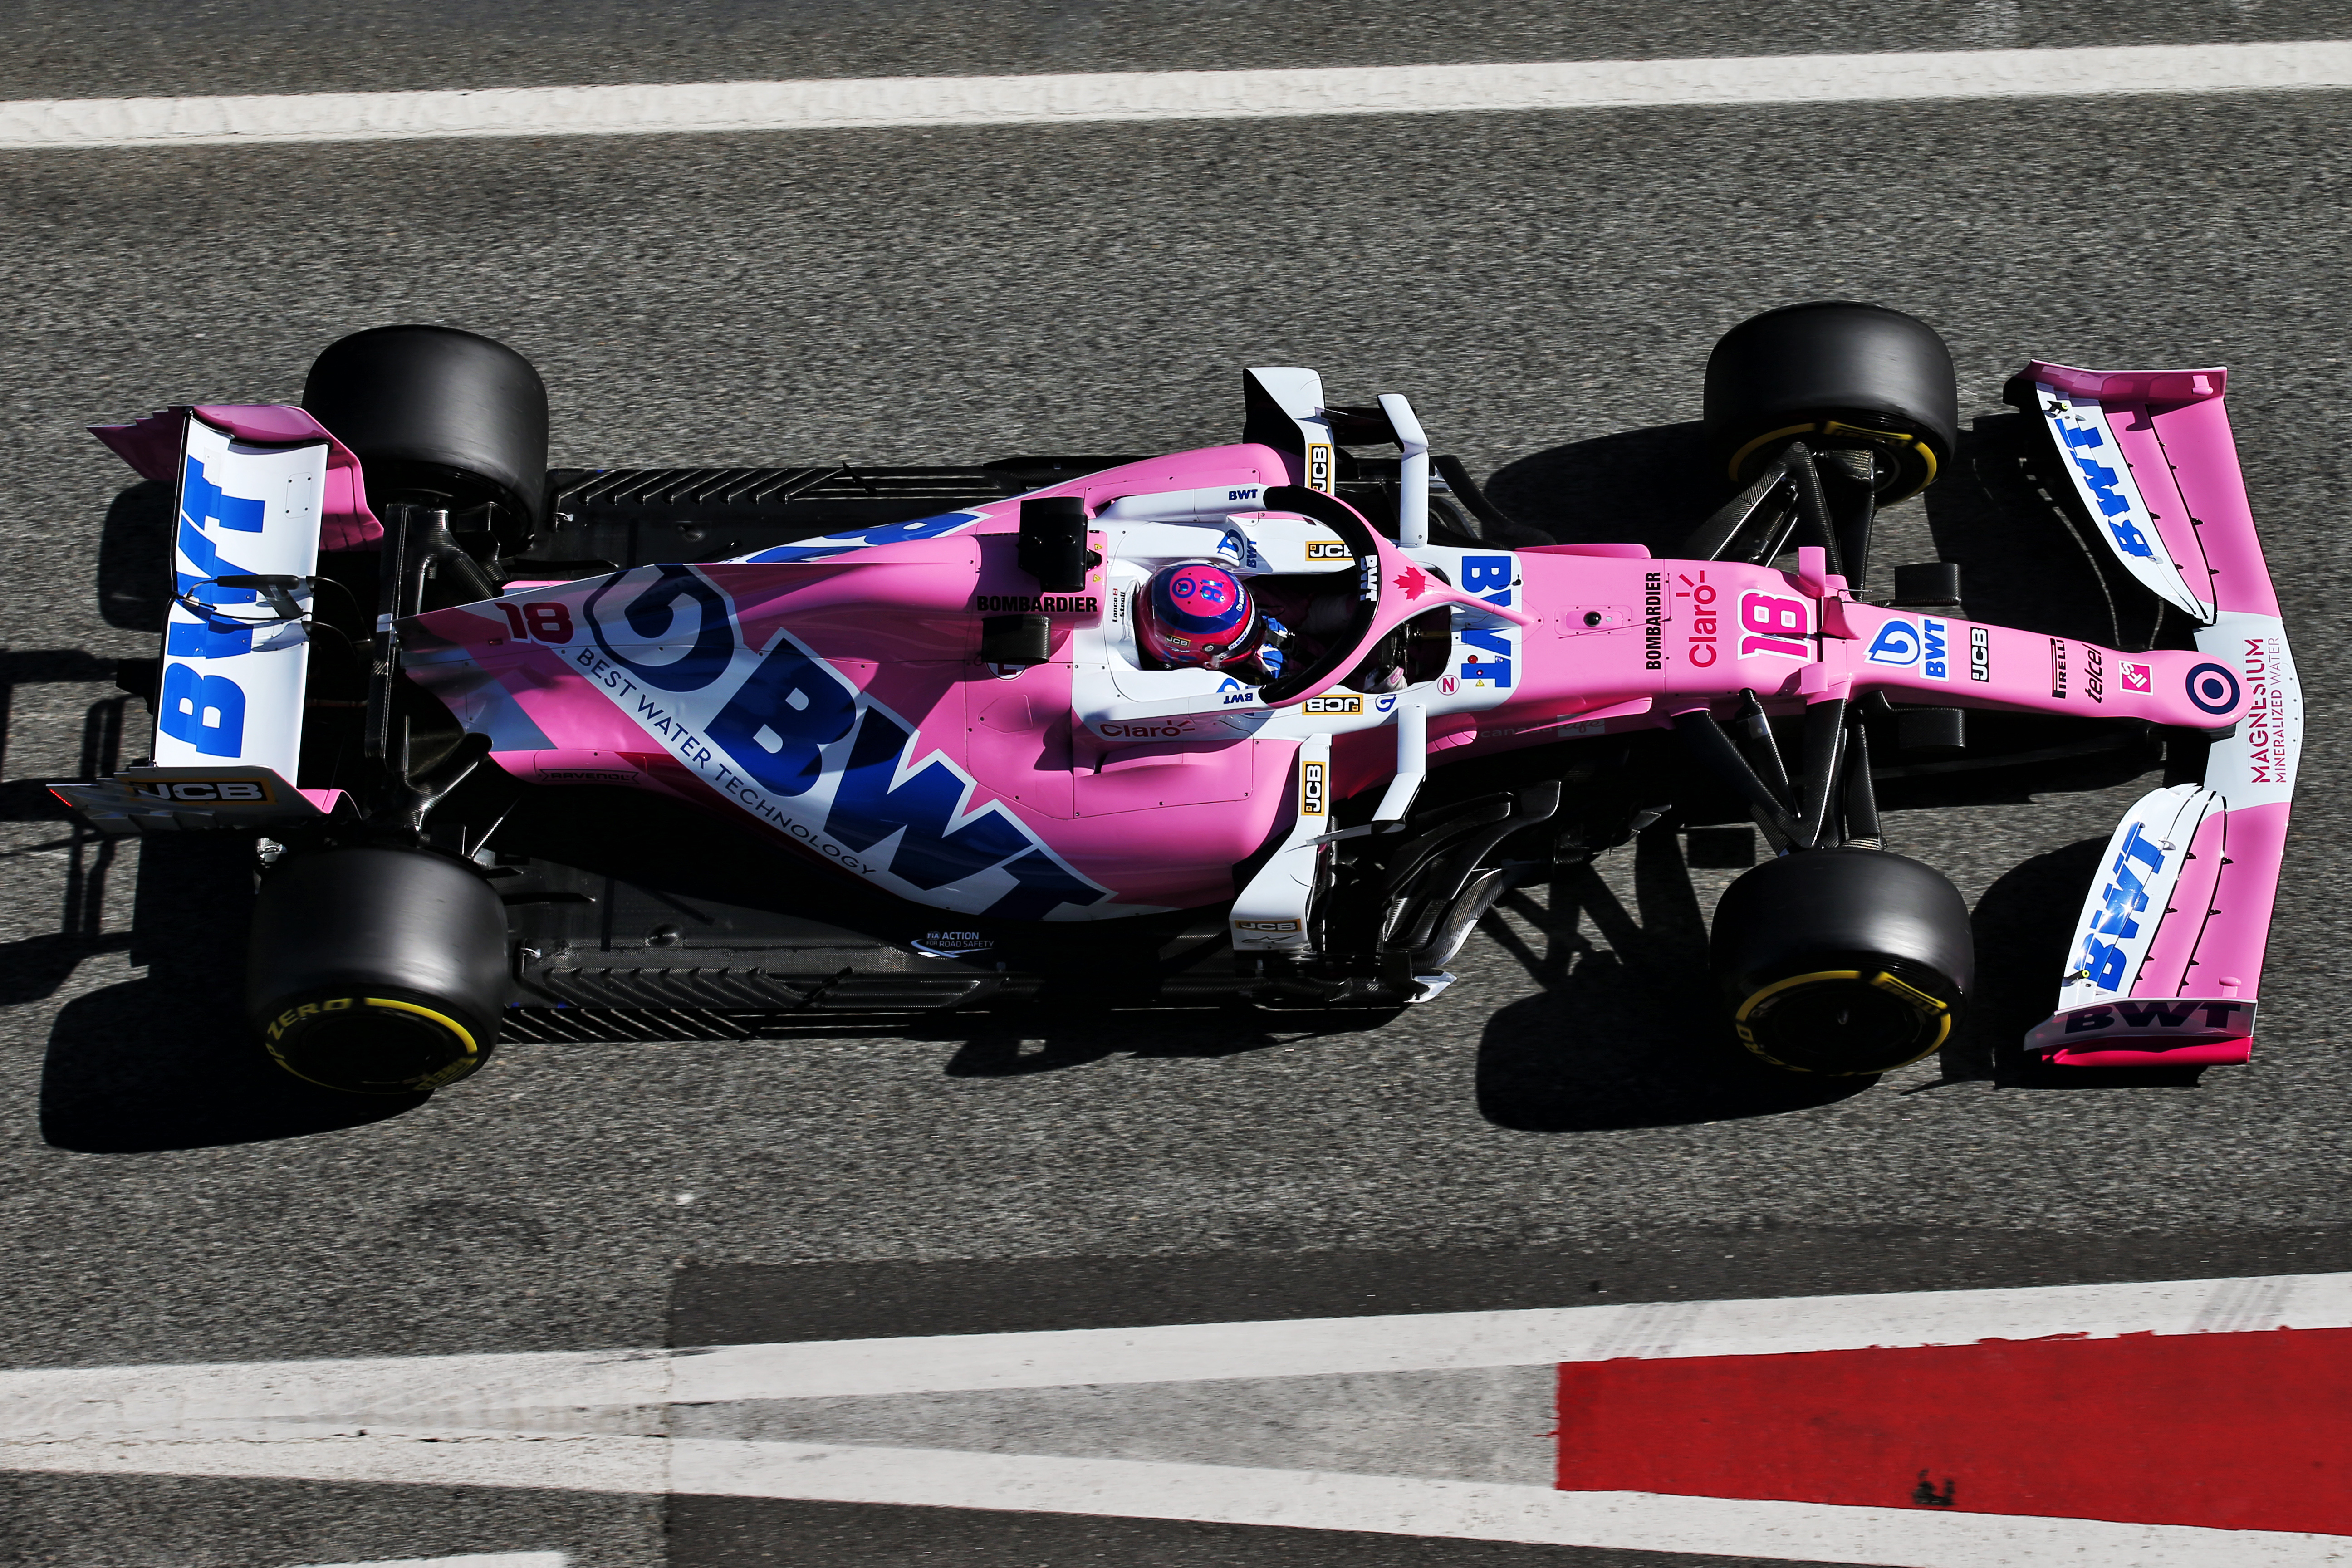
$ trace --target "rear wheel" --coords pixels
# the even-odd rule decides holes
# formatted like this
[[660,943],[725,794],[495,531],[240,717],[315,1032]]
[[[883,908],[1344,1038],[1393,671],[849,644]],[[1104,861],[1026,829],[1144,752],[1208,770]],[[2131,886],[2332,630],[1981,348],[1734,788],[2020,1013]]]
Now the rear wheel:
[[545,502],[548,411],[545,384],[528,360],[502,343],[463,331],[430,325],[396,325],[363,331],[337,341],[318,356],[307,377],[301,405],[361,458],[373,507],[405,501],[458,511],[490,501],[507,512],[499,526],[501,550],[511,553],[541,524]]
[[502,903],[488,884],[459,862],[421,851],[352,847],[289,858],[267,877],[257,898],[247,959],[247,1011],[270,1055],[291,1073],[322,1086],[354,1093],[403,1094],[442,1088],[478,1069],[493,1047],[507,986],[507,927]]
[[1741,1042],[1759,1057],[1790,1070],[1842,1075],[1876,1074],[1916,1061],[1941,1047],[1959,1022],[1975,978],[1969,910],[1951,882],[1929,867],[1881,850],[1834,848],[1792,853],[1756,868],[1733,882],[1716,909],[1710,962]]
[[1951,458],[1958,434],[1957,381],[1949,351],[1934,330],[1913,317],[1877,305],[1817,300],[1753,316],[1724,335],[1710,355],[1706,373],[1703,421],[1709,447],[1733,484],[1746,484],[1789,440],[1802,439],[1811,447],[1873,454],[1879,501],[1893,502],[1923,489]]

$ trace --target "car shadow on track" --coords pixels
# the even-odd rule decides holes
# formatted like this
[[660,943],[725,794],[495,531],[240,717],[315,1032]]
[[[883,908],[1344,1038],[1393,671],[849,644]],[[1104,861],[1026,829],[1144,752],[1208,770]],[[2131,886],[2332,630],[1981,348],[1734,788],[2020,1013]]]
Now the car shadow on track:
[[1943,1054],[1945,1081],[1990,1081],[2003,1088],[2069,1089],[2196,1086],[2203,1074],[2199,1068],[2086,1068],[2049,1066],[2028,1058],[2021,1047],[2024,1035],[2050,1015],[2073,939],[2077,913],[2105,856],[2106,839],[2089,838],[2028,859],[1993,883],[1978,901],[1972,918],[1978,961],[1978,988],[1968,1023]]
[[[1873,1086],[1875,1077],[1837,1078],[1788,1073],[1739,1049],[1714,997],[1708,969],[1706,924],[1674,830],[1659,826],[1637,839],[1632,912],[1588,865],[1555,879],[1549,910],[1519,893],[1507,895],[1505,907],[1544,936],[1548,950],[1538,954],[1495,914],[1481,928],[1513,954],[1546,989],[1497,1011],[1486,1027],[1475,1071],[1480,1113],[1497,1125],[1524,1131],[1570,1131],[1686,1124],[1778,1114],[1838,1101]],[[1595,945],[1583,932],[1588,922],[1606,945]]]
[[1289,1011],[1217,1007],[1107,1013],[1096,1010],[1046,1010],[993,1017],[976,1029],[967,1021],[953,1031],[911,1025],[908,1033],[963,1040],[944,1068],[946,1076],[961,1078],[1015,1077],[1092,1064],[1117,1056],[1146,1059],[1218,1058],[1329,1037],[1369,1033],[1395,1018],[1401,1008]]
[[1486,498],[1511,518],[1565,542],[1632,542],[1644,544],[1656,555],[1676,554],[1683,541],[1723,499],[1727,488],[1713,479],[1698,423],[1689,423],[1631,430],[1544,450],[1515,460],[1494,473],[1483,486]]
[[161,634],[169,601],[173,486],[157,481],[142,480],[120,491],[110,504],[100,535],[97,584],[99,608],[107,624],[119,628]]
[[148,965],[145,977],[76,996],[60,1010],[52,1028],[43,1068],[39,1108],[42,1136],[52,1146],[83,1152],[144,1152],[283,1139],[378,1121],[413,1109],[430,1096],[356,1096],[320,1088],[295,1079],[269,1061],[245,1025],[241,995],[245,940],[252,887],[250,841],[233,836],[154,837],[143,843],[131,955]]
[[[1960,431],[1951,463],[1919,499],[1936,558],[1961,565],[1967,606],[1972,617],[2127,647],[2147,647],[2156,630],[2115,595],[2091,542],[2048,495],[2032,470],[2036,426],[2020,413],[1980,416]],[[1532,453],[1507,464],[1486,481],[1485,493],[1502,511],[1563,542],[1631,542],[1643,544],[1656,556],[1676,556],[1692,531],[1730,495],[1731,486],[1707,458],[1701,426],[1695,422],[1630,430]],[[1883,515],[1868,589],[1880,592],[1890,584],[1892,563],[1925,542],[1897,512]]]
[[2128,649],[2149,647],[2158,628],[2153,606],[2114,592],[2094,543],[2052,500],[2034,472],[2032,458],[2040,437],[2035,425],[2021,413],[1979,416],[1960,432],[1950,466],[1920,497],[1938,559],[1960,565],[1965,603],[1970,617]]

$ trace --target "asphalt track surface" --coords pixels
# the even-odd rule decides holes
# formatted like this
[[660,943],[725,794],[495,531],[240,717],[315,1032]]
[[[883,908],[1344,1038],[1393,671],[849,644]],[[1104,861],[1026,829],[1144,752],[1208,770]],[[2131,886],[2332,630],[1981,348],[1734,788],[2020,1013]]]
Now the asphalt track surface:
[[[586,1348],[1165,1321],[1153,1315],[1189,1258],[1384,1311],[2300,1271],[2352,1268],[2342,1013],[2335,978],[2347,940],[2342,499],[2351,479],[2352,94],[0,155],[5,903],[0,903],[0,1360],[12,1366]],[[549,380],[559,463],[948,460],[1032,450],[1139,450],[1229,439],[1249,362],[1318,365],[1343,395],[1405,389],[1442,444],[1526,516],[1591,537],[1664,527],[1683,491],[1627,478],[1676,447],[1708,345],[1751,311],[1827,295],[1881,300],[1935,322],[1953,345],[1970,416],[1996,416],[1999,382],[2032,353],[2085,365],[2226,364],[2246,469],[2294,638],[2311,717],[2254,1066],[2202,1083],[2044,1089],[2003,1070],[2000,1032],[2037,1009],[2028,975],[1935,1060],[1872,1085],[1790,1083],[1729,1063],[1696,1040],[1698,917],[1728,873],[1690,874],[1670,837],[1602,870],[1630,916],[1589,888],[1530,889],[1475,939],[1443,1001],[1379,1026],[1176,1015],[829,1022],[756,1043],[508,1047],[478,1078],[428,1105],[356,1126],[353,1112],[224,1056],[218,1008],[132,965],[134,853],[78,846],[27,780],[74,776],[108,704],[103,663],[151,640],[106,622],[94,591],[108,503],[131,481],[78,426],[171,401],[285,399],[341,333],[393,320],[441,320],[523,350]],[[2352,37],[2336,6],[1693,6],[1663,22],[1629,5],[1536,21],[1474,9],[813,6],[787,24],[748,5],[657,35],[624,7],[525,7],[480,32],[468,7],[158,14],[33,4],[0,24],[0,92],[16,97]],[[0,1561],[184,1568],[561,1549],[581,1563],[1663,1563],[1662,1557],[1064,1517],[272,1481],[0,1475]],[[2027,949],[2136,788],[1896,816],[1894,846],[1944,868],[1979,902],[1981,942]],[[2000,579],[2047,564],[2048,540],[2003,532],[1969,502],[1965,476],[1904,510],[1880,560],[1969,563],[1974,610],[2000,619]],[[935,1328],[900,1326],[919,1299],[953,1300]]]

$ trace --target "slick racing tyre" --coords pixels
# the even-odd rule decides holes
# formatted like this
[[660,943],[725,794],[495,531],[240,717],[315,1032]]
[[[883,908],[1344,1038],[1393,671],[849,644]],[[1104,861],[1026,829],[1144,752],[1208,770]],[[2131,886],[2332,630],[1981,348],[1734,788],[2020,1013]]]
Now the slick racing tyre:
[[456,860],[419,851],[353,847],[288,858],[268,874],[257,894],[247,957],[247,1004],[249,1017],[272,1058],[294,1075],[324,1087],[358,1094],[404,1094],[438,1089],[477,1071],[491,1051],[507,985],[507,925],[502,903],[486,882]]
[[517,545],[541,522],[545,504],[548,410],[545,384],[528,360],[504,344],[462,331],[425,324],[371,329],[342,338],[317,356],[305,383],[301,405],[361,458],[373,507],[405,500],[456,510],[491,501],[507,510],[515,521],[502,545]]
[[1957,386],[1950,352],[1934,330],[1913,317],[1877,305],[1822,300],[1787,307],[1752,317],[1728,331],[1717,344],[1706,365],[1703,405],[1706,439],[1716,460],[1734,485],[1745,485],[1791,438],[1819,448],[1864,447],[1876,452],[1879,501],[1889,504],[1923,489],[1950,459],[1958,436]]
[[1760,1058],[1790,1070],[1838,1075],[1875,1075],[1915,1061],[1941,1047],[1959,1022],[1975,978],[1969,912],[1957,889],[1939,873],[1919,862],[1874,849],[1832,848],[1793,853],[1755,868],[1732,883],[1717,908],[1711,939],[1711,965],[1742,1044]]

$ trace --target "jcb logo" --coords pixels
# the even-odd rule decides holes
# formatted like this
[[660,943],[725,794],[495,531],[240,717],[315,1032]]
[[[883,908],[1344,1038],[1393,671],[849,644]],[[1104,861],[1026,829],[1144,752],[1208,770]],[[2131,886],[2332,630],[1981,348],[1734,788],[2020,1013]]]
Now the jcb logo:
[[1337,541],[1310,541],[1307,545],[1307,560],[1348,560],[1352,558],[1352,552],[1346,543]]
[[[1362,697],[1350,695],[1310,698],[1302,706],[1302,711],[1307,714],[1339,715],[1360,715],[1362,711]],[[1319,768],[1322,764],[1309,763],[1308,767]]]
[[143,798],[165,802],[270,804],[272,797],[266,784],[257,781],[234,780],[212,781],[192,780],[142,783],[134,786],[134,793]]
[[1333,493],[1333,447],[1325,443],[1311,443],[1307,451],[1307,487],[1325,493]]
[[1300,812],[1305,816],[1320,816],[1326,815],[1326,764],[1320,762],[1306,762],[1302,765]]
[[1249,919],[1233,921],[1235,929],[1245,931],[1276,934],[1298,932],[1302,928],[1298,920],[1253,921]]

